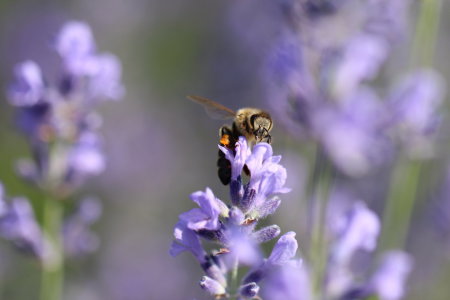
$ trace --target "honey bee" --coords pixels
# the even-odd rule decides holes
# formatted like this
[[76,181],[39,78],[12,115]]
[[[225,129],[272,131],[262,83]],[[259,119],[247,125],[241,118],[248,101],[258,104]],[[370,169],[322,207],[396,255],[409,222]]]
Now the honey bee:
[[[187,98],[203,106],[209,116],[215,119],[234,119],[231,127],[224,125],[219,130],[220,139],[219,143],[223,146],[234,151],[235,145],[238,140],[239,136],[244,136],[249,144],[254,144],[260,142],[264,142],[271,143],[271,135],[269,134],[273,126],[272,120],[269,114],[261,109],[253,108],[241,108],[236,112],[212,100],[198,96],[187,96]],[[219,150],[219,157],[217,162],[219,178],[224,185],[230,184],[231,176],[231,163],[225,157],[222,151]]]

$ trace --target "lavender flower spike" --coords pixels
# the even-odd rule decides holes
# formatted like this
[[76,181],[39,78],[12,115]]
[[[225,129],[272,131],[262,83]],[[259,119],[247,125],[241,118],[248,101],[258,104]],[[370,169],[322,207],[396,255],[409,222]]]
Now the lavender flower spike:
[[220,200],[215,197],[211,189],[207,188],[205,192],[199,191],[191,194],[191,200],[198,204],[201,208],[195,208],[191,210],[180,215],[180,220],[186,222],[188,228],[192,230],[199,230],[203,229],[210,230],[217,230],[219,227],[219,216],[222,212],[227,213],[228,209],[224,203]]

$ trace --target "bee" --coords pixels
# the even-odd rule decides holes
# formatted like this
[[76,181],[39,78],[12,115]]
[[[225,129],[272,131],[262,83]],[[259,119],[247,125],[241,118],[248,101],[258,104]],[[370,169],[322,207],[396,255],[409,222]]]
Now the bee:
[[[234,119],[232,126],[223,125],[219,130],[220,144],[235,152],[235,145],[240,136],[244,136],[249,144],[254,144],[260,142],[264,142],[271,143],[271,135],[269,134],[273,126],[273,123],[269,113],[257,108],[241,108],[236,112],[212,100],[198,96],[187,96],[187,98],[203,106],[209,116],[215,119]],[[225,185],[229,184],[231,179],[231,163],[225,157],[224,153],[219,150],[219,157],[217,163],[219,180]]]

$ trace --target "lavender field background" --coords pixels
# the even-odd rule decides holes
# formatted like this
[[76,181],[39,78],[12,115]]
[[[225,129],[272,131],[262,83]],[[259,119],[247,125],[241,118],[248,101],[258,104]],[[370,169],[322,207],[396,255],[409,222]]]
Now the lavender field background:
[[[14,77],[14,65],[29,59],[38,62],[50,79],[57,74],[58,59],[51,44],[66,21],[77,20],[90,24],[98,49],[113,53],[121,60],[123,85],[126,91],[121,100],[103,103],[98,110],[103,120],[101,131],[106,167],[102,174],[90,178],[68,200],[65,208],[67,215],[81,198],[95,194],[101,201],[104,212],[93,228],[101,243],[94,253],[68,259],[65,266],[64,300],[213,299],[197,284],[204,273],[189,253],[172,258],[169,251],[179,214],[196,206],[189,198],[190,193],[210,187],[217,197],[228,203],[229,191],[217,178],[218,129],[224,122],[210,119],[203,109],[186,99],[186,95],[203,95],[234,109],[246,106],[261,107],[272,113],[274,123],[272,147],[275,155],[282,155],[282,163],[288,174],[286,185],[292,191],[281,196],[281,207],[263,223],[280,225],[282,232],[295,231],[299,247],[297,258],[308,252],[308,191],[314,167],[315,137],[322,144],[337,173],[329,210],[342,211],[341,204],[361,200],[381,217],[391,190],[398,153],[406,150],[369,147],[378,154],[368,159],[368,166],[354,169],[361,161],[345,161],[345,153],[333,150],[351,148],[358,136],[346,129],[329,140],[326,132],[335,125],[329,122],[328,114],[317,114],[317,119],[303,123],[301,107],[296,110],[284,109],[287,101],[285,86],[271,86],[299,62],[286,56],[285,66],[272,67],[271,60],[278,46],[289,40],[292,18],[296,18],[291,1],[247,0],[210,1],[114,0],[45,1],[41,3],[3,0],[0,4],[0,85],[3,91],[0,95],[0,180],[9,196],[24,196],[30,199],[39,221],[42,208],[42,193],[16,175],[16,161],[31,154],[25,138],[15,126],[15,109],[7,100],[7,90]],[[450,276],[450,136],[448,93],[436,110],[436,138],[419,140],[425,148],[432,144],[432,154],[413,158],[421,163],[417,182],[401,181],[400,191],[411,191],[416,200],[404,248],[415,261],[407,282],[404,299],[448,299],[450,295],[448,280]],[[450,19],[450,2],[434,0],[411,1],[395,0],[407,4],[405,22],[400,28],[401,33],[387,40],[392,47],[373,77],[365,80],[384,94],[411,69],[432,68],[439,76],[443,93],[450,85]],[[2,239],[0,243],[0,300],[38,299],[40,287],[40,265],[35,259],[16,250],[9,241]],[[300,26],[305,38],[297,51],[304,51],[304,65],[314,64],[317,58],[300,47],[321,41],[324,45],[349,32],[351,22],[336,21],[330,14],[320,16]],[[426,36],[425,43],[413,44],[422,3],[436,5],[441,16],[437,31]],[[336,13],[343,11],[356,19],[367,1],[341,0]],[[362,120],[384,118],[369,108]],[[331,22],[322,28],[314,25],[328,18]],[[308,99],[309,90],[294,90]],[[262,248],[269,254],[275,241]],[[352,75],[345,75],[342,80],[349,82]],[[403,14],[393,11],[394,20]],[[328,62],[323,54],[320,66]],[[407,143],[402,146],[408,150],[414,147]],[[387,26],[394,34],[396,26]],[[419,108],[418,116],[426,108]]]

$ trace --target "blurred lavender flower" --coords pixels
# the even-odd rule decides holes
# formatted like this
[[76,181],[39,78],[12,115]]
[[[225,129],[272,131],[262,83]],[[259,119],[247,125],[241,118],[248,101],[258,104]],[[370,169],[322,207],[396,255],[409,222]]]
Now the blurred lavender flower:
[[[45,73],[36,62],[28,61],[17,64],[14,70],[14,80],[9,87],[7,93],[10,104],[16,108],[18,127],[23,131],[30,145],[32,156],[32,160],[21,160],[17,166],[19,172],[26,180],[35,184],[50,198],[58,198],[45,201],[43,207],[47,206],[47,201],[59,201],[52,209],[59,209],[61,219],[63,210],[58,208],[66,197],[70,194],[89,176],[101,173],[107,167],[101,148],[101,139],[97,131],[102,121],[95,111],[97,102],[103,99],[118,99],[123,96],[124,90],[120,81],[121,73],[120,61],[113,54],[97,53],[92,32],[87,23],[73,21],[65,24],[55,39],[54,48],[61,58],[60,77],[54,82],[48,82],[45,78]],[[39,225],[34,218],[34,211],[26,199],[14,198],[6,207],[0,219],[1,234],[7,239],[11,240],[17,245],[42,258],[53,250],[59,251],[62,246],[45,244],[41,230],[47,235],[62,231],[65,249],[69,256],[94,251],[98,246],[98,239],[88,228],[100,215],[99,205],[90,200],[82,201],[78,211],[67,220],[63,228],[42,228],[46,223]],[[54,243],[59,243],[59,237],[48,238]]]
[[392,128],[403,149],[413,158],[426,158],[432,156],[434,151],[433,146],[433,141],[436,137],[440,119],[439,108],[442,104],[444,97],[444,82],[441,76],[437,73],[431,70],[421,70],[407,76],[395,87],[390,96],[388,104],[392,112]]
[[62,234],[64,241],[64,248],[66,256],[78,256],[94,252],[99,246],[99,238],[88,228],[95,223],[101,217],[101,205],[97,198],[86,198],[80,202],[78,209],[70,217],[66,219],[62,230]]
[[376,247],[378,235],[380,231],[380,222],[375,213],[368,209],[366,205],[362,202],[357,202],[345,215],[341,216],[341,220],[338,221],[337,226],[333,228],[337,237],[337,242],[334,249],[332,250],[333,260],[340,263],[346,264],[356,251],[360,249],[368,251],[373,251]]
[[[388,252],[383,256],[386,257],[370,279],[363,279],[368,276],[360,271],[367,271],[369,267],[360,265],[355,269],[353,264],[358,250],[363,250],[368,253],[375,250],[380,229],[380,223],[377,215],[373,212],[362,202],[356,202],[350,209],[336,216],[334,222],[330,223],[333,236],[326,273],[325,293],[331,299],[363,299],[375,294],[382,299],[400,299],[403,295],[404,288],[406,280],[412,268],[412,260],[409,255],[401,251]],[[369,263],[366,259],[365,264]]]
[[286,17],[281,37],[275,40],[273,47],[267,56],[263,77],[267,93],[267,99],[281,123],[296,136],[313,138],[325,151],[338,170],[352,177],[364,175],[389,160],[394,146],[393,136],[401,142],[402,148],[417,158],[425,158],[431,154],[433,133],[437,128],[438,120],[433,113],[441,102],[443,91],[442,81],[436,73],[429,71],[419,71],[397,87],[387,101],[383,101],[376,88],[375,81],[396,44],[405,36],[407,13],[410,3],[404,0],[390,1],[383,0],[360,3],[356,1],[340,1],[332,5],[328,0],[313,5],[311,1],[302,1],[300,5],[288,4],[284,1],[278,4]]
[[63,60],[66,71],[70,74],[77,75],[75,76],[91,75],[96,68],[96,60],[94,56],[95,48],[95,43],[93,35],[89,26],[85,23],[77,21],[72,21],[65,24],[58,35],[55,44],[55,48]]
[[[172,244],[169,252],[173,257],[184,251],[190,251],[196,258],[206,274],[200,282],[200,286],[214,297],[222,297],[236,293],[240,299],[249,299],[257,297],[260,290],[259,282],[269,274],[272,269],[292,263],[298,247],[294,232],[287,233],[280,238],[274,247],[268,259],[264,260],[257,245],[271,240],[280,234],[280,228],[276,224],[256,229],[258,221],[262,218],[275,212],[281,201],[275,195],[289,191],[284,185],[287,177],[285,169],[279,163],[282,157],[273,155],[272,147],[266,143],[259,143],[251,149],[244,137],[240,137],[236,144],[235,153],[230,149],[219,146],[231,164],[232,174],[231,178],[230,191],[233,206],[228,206],[214,196],[213,192],[208,188],[204,191],[199,191],[192,194],[191,199],[198,204],[200,208],[195,208],[180,215],[174,231],[175,240]],[[251,266],[250,271],[243,278],[241,284],[237,287],[227,280],[227,273],[235,274],[237,268],[243,265]],[[220,245],[219,249],[215,248],[208,254],[202,244],[202,240],[213,242]],[[248,170],[249,175],[248,183],[243,184],[244,168]]]
[[40,67],[33,61],[26,61],[19,64],[14,68],[14,73],[16,80],[11,86],[8,91],[8,97],[12,105],[21,107],[26,106],[32,106],[44,100],[45,92],[45,88],[43,76]]
[[397,300],[403,297],[405,292],[404,289],[405,283],[409,273],[412,269],[413,264],[412,259],[408,254],[400,251],[394,251],[385,254],[381,265],[373,277],[370,284],[371,284],[372,288],[379,296],[380,300]]
[[280,299],[293,300],[308,300],[313,299],[308,275],[305,268],[299,266],[285,265],[274,270],[269,276],[264,293],[264,299],[272,299],[276,300]]
[[43,259],[46,253],[44,253],[44,239],[39,226],[35,218],[33,210],[27,199],[23,198],[15,198],[11,199],[10,203],[7,203],[3,188],[0,182],[0,235],[4,238],[11,241],[17,248],[38,258]]
[[36,165],[35,170],[28,164],[26,178],[34,177],[34,182],[56,185],[64,184],[66,191],[69,186],[76,187],[86,176],[99,174],[105,167],[105,160],[101,150],[100,139],[96,131],[101,122],[94,110],[96,102],[103,99],[118,99],[123,96],[124,90],[120,82],[121,70],[120,62],[113,54],[97,54],[92,32],[87,24],[79,21],[73,21],[65,24],[56,38],[54,46],[62,60],[61,77],[53,84],[44,85],[44,77],[40,68],[35,62],[27,61],[16,66],[15,73],[15,80],[11,85],[8,92],[10,103],[18,108],[18,125],[28,137]]

